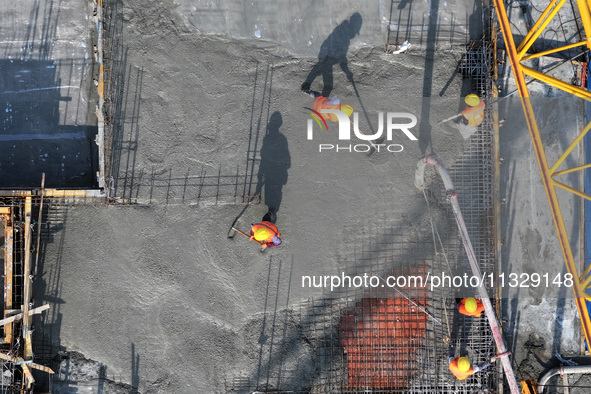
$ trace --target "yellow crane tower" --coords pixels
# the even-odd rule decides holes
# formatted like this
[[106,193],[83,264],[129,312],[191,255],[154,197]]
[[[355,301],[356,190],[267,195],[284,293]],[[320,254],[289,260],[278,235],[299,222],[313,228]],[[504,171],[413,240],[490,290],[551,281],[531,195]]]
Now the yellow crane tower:
[[[587,344],[591,344],[591,321],[586,301],[591,299],[589,291],[591,287],[591,267],[579,270],[574,258],[569,239],[557,195],[557,189],[561,189],[587,200],[591,200],[591,196],[560,181],[558,176],[591,168],[591,164],[585,164],[569,168],[558,170],[568,156],[582,141],[591,128],[590,121],[554,163],[548,163],[545,147],[537,124],[525,77],[542,82],[587,101],[591,101],[591,93],[587,90],[528,67],[525,62],[532,59],[564,52],[577,47],[591,49],[591,0],[576,0],[584,30],[584,39],[579,42],[531,54],[527,54],[537,38],[541,36],[566,2],[566,0],[552,0],[519,44],[515,42],[503,0],[494,0],[499,26],[503,36],[508,57],[510,61],[536,156],[557,234],[567,269],[573,276],[573,290],[582,325],[582,332],[586,338]],[[533,393],[537,391],[537,383],[523,381],[523,393]]]

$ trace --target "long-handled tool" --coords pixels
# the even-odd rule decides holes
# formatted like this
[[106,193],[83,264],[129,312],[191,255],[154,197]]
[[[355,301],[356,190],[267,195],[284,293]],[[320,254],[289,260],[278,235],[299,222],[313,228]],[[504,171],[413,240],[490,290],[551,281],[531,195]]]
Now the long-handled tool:
[[438,125],[455,119],[462,115],[462,113],[459,113],[453,116],[438,122],[437,125],[438,123]]
[[267,248],[265,247],[263,247],[263,242],[262,242],[250,237],[249,235],[242,231],[234,227],[231,229],[241,234],[246,237],[252,241],[257,243],[257,244],[261,245],[262,249],[260,250],[263,251]]
[[239,220],[246,211],[249,206],[254,204],[252,204],[253,199],[258,199],[259,204],[261,202],[261,198],[260,193],[256,195],[242,196],[244,202],[244,198],[248,197],[248,201],[247,203],[241,211],[236,217],[232,223],[229,231],[227,235],[229,239],[230,238],[233,238],[235,230],[236,229],[234,229],[237,224]]
[[[370,127],[373,130],[371,123],[367,115],[367,112],[363,103],[355,82],[353,78],[352,77],[350,81],[351,83],[353,88],[358,99],[363,112]],[[371,144],[375,151],[376,150],[378,149],[376,145],[371,140],[369,141]],[[369,150],[369,155],[373,154],[373,151]],[[351,123],[353,123],[352,120]]]
[[249,235],[242,231],[234,227],[232,227],[232,231],[233,230],[239,233],[255,242],[261,245],[262,245],[262,242],[251,238]]
[[[377,150],[378,149],[376,144],[371,140],[368,140],[368,142],[372,145],[373,149]],[[350,119],[349,119],[351,123],[351,125],[354,127],[355,126],[353,121]],[[360,129],[359,132],[364,135],[366,135],[367,134],[363,133]]]

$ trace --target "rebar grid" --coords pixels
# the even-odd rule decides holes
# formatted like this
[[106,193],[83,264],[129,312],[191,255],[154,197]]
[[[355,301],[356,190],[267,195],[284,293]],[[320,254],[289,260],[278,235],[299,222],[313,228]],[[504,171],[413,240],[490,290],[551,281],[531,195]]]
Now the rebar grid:
[[[155,173],[147,174],[141,170],[131,189],[126,193],[136,202],[149,204],[196,204],[200,203],[216,205],[221,204],[243,205],[260,203],[260,195],[248,195],[252,190],[252,172],[249,167],[243,168],[237,165],[235,169],[224,168],[220,165],[216,170],[207,170],[203,168],[196,170],[192,169],[182,173],[170,170],[164,173]],[[252,158],[248,160],[254,162],[259,160]]]
[[[63,206],[86,205],[116,205],[127,206],[136,202],[132,199],[122,198],[101,197],[89,196],[61,197],[47,197],[47,196],[42,198],[45,206]],[[0,196],[0,207],[20,207],[24,202],[24,197],[8,197]],[[39,206],[41,201],[41,195],[32,196],[31,200],[34,207]]]
[[[448,370],[446,354],[448,343],[453,344],[476,363],[482,363],[493,355],[494,343],[485,316],[478,319],[458,318],[455,296],[451,288],[435,288],[431,291],[413,287],[397,290],[389,288],[353,289],[347,293],[351,301],[343,307],[344,312],[361,309],[360,316],[371,314],[371,304],[363,304],[363,300],[401,300],[411,309],[399,309],[391,317],[379,316],[363,327],[365,331],[379,338],[384,327],[379,322],[385,320],[404,322],[415,330],[424,332],[421,338],[414,338],[410,332],[401,332],[407,343],[401,343],[400,339],[395,339],[390,343],[378,343],[384,360],[388,360],[387,353],[391,348],[403,348],[390,363],[396,367],[398,382],[406,382],[406,386],[376,387],[351,387],[351,370],[348,376],[338,373],[324,383],[326,392],[337,389],[346,392],[356,392],[367,389],[377,392],[406,393],[446,393],[450,392],[469,393],[475,390],[493,389],[492,369],[481,372],[464,382],[457,382]],[[407,275],[418,272],[416,267],[424,265],[431,275],[461,271],[466,257],[453,220],[453,215],[443,204],[436,202],[434,194],[428,197],[438,206],[432,207],[433,220],[438,228],[438,239],[434,240],[430,231],[428,214],[413,225],[408,224],[402,228],[397,224],[366,228],[355,227],[356,236],[363,238],[357,242],[362,245],[351,252],[352,262],[345,262],[344,271],[352,275],[364,273],[385,277],[389,275]],[[388,368],[384,365],[366,363],[366,374],[381,374],[388,377]],[[417,318],[421,314],[426,320],[425,328],[417,327]],[[418,309],[415,304],[423,306],[425,311]],[[473,211],[478,205],[466,210]]]
[[[295,365],[272,365],[263,378],[237,377],[227,386],[228,391],[243,392],[247,390],[265,392],[355,393],[360,392],[389,393],[455,393],[492,392],[495,381],[495,373],[492,367],[462,382],[457,381],[448,370],[446,352],[449,344],[455,345],[459,354],[467,355],[478,365],[494,355],[494,343],[485,315],[478,319],[463,317],[456,310],[456,299],[452,289],[439,287],[432,290],[412,284],[395,289],[384,287],[352,287],[329,293],[325,297],[308,300],[290,310],[303,342],[310,350],[310,357],[298,357]],[[372,225],[351,226],[344,229],[344,249],[341,253],[340,263],[343,272],[351,276],[367,274],[385,278],[390,275],[431,274],[461,270],[466,258],[451,211],[444,200],[437,201],[440,191],[436,183],[427,197],[431,204],[430,208],[420,207],[423,215],[418,214],[412,223],[408,219],[390,220],[385,219]],[[308,390],[297,391],[290,382],[307,370]],[[276,353],[263,356],[271,360],[292,345],[279,341],[274,347]],[[430,229],[431,220],[435,227],[435,240]],[[275,327],[267,327],[266,331],[275,332]],[[275,315],[281,315],[287,311],[278,311]]]
[[20,308],[23,303],[24,295],[24,246],[25,245],[24,238],[25,231],[24,226],[24,198],[21,204],[14,207],[13,216],[13,227],[14,231],[13,238],[13,289],[12,296],[13,294],[12,305],[16,308]]
[[[326,366],[315,380],[312,393],[340,392],[437,393],[454,393],[493,392],[498,382],[495,370],[491,367],[460,382],[449,373],[446,352],[449,344],[456,346],[456,356],[468,355],[474,364],[483,363],[495,353],[495,345],[486,317],[474,318],[461,316],[456,309],[456,294],[449,288],[436,288],[427,293],[410,289],[394,290],[389,288],[353,289],[341,293],[337,299],[314,301],[322,305],[330,303],[330,313],[325,307],[317,308],[311,306],[301,311],[302,325],[308,339],[319,334],[330,342],[321,347],[322,365]],[[413,223],[385,223],[371,227],[355,226],[349,230],[351,239],[344,240],[347,245],[353,245],[353,250],[343,253],[343,270],[351,275],[366,273],[383,277],[397,272],[416,273],[416,267],[423,263],[431,274],[471,272],[442,183],[437,181],[427,194],[432,217],[425,216]],[[483,273],[493,273],[496,268],[493,199],[494,165],[494,142],[492,109],[487,107],[484,120],[476,134],[472,136],[461,158],[451,167],[450,171],[476,255]],[[472,78],[475,89],[485,101],[489,102],[492,83],[490,46],[484,45],[466,57],[464,74]],[[378,339],[358,347],[353,355],[345,337],[355,330],[358,337],[371,336]],[[382,335],[387,323],[403,322],[402,336],[406,341]],[[390,302],[398,300],[407,306],[388,316],[390,311],[377,308],[377,304]],[[340,314],[338,338],[326,325],[326,321],[335,318],[325,317],[327,313]],[[355,322],[364,321],[355,328],[343,327],[343,316],[353,316]],[[424,329],[417,325],[417,315],[428,316]],[[420,338],[413,338],[411,329],[404,331],[404,324],[421,334]],[[426,302],[424,311],[415,307],[423,300]],[[438,231],[428,232],[431,220]],[[376,362],[376,352],[383,362]]]
[[[461,316],[456,309],[458,293],[451,288],[439,287],[428,290],[411,286],[396,289],[378,286],[344,289],[326,294],[326,298],[310,300],[301,305],[298,314],[303,338],[315,350],[311,368],[304,359],[297,366],[315,371],[309,390],[300,392],[325,393],[339,392],[346,393],[368,392],[377,393],[443,394],[452,393],[495,393],[499,378],[493,366],[460,382],[449,372],[446,352],[450,344],[456,347],[456,356],[467,355],[475,366],[484,362],[495,354],[495,344],[485,315],[475,318]],[[385,219],[372,225],[354,225],[344,230],[345,250],[340,253],[341,270],[349,276],[366,274],[379,276],[421,274],[420,266],[432,275],[471,273],[466,254],[457,230],[454,215],[441,181],[434,175],[435,181],[426,193],[426,200],[418,211],[389,222]],[[450,172],[475,253],[482,273],[493,273],[496,268],[493,198],[494,166],[494,143],[492,106],[487,106],[484,120],[467,144],[462,156],[450,167]],[[486,45],[474,50],[478,56],[468,56],[466,66],[480,96],[489,104],[492,84],[490,46]],[[267,376],[266,386],[238,378],[228,387],[230,391],[247,388],[264,392],[299,392],[286,383],[291,370]],[[417,193],[417,199],[423,199],[422,193]],[[379,305],[395,305],[385,309]]]

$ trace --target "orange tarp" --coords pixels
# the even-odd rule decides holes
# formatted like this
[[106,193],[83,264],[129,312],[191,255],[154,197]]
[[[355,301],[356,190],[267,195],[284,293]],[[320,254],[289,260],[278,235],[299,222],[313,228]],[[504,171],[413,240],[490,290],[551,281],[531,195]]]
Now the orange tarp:
[[[348,368],[348,387],[353,388],[379,388],[404,389],[418,370],[416,359],[416,352],[425,334],[428,317],[416,304],[420,305],[423,309],[427,307],[428,300],[425,293],[425,298],[413,298],[412,302],[404,297],[396,298],[364,298],[356,304],[354,308],[346,313],[341,317],[340,330],[340,341],[345,351]],[[412,271],[424,273],[424,265],[417,267]]]

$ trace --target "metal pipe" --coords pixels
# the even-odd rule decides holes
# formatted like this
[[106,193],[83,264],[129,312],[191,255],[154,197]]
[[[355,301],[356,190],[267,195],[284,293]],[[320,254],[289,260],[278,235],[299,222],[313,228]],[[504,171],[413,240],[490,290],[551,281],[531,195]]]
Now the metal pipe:
[[498,354],[505,354],[500,357],[508,384],[512,394],[520,394],[519,388],[512,368],[508,350],[506,347],[492,304],[482,278],[478,262],[469,237],[467,228],[464,221],[450,174],[439,158],[434,153],[419,161],[415,175],[415,186],[422,188],[424,183],[417,183],[424,180],[424,175],[417,172],[423,172],[427,164],[435,167],[442,179],[455,216],[465,250],[474,276],[478,278],[480,285],[477,289],[487,317],[497,348]]
[[541,394],[544,392],[545,385],[552,377],[557,375],[572,374],[591,374],[591,365],[586,365],[584,366],[561,366],[550,370],[544,374],[540,380],[538,389],[538,393]]

